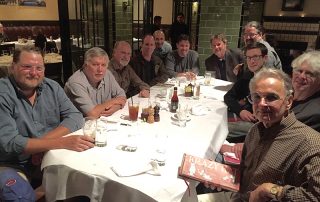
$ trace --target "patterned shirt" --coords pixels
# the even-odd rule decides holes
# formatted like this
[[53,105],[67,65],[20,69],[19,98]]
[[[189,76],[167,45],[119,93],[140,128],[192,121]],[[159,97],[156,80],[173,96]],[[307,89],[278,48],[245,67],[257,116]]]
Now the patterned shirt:
[[269,128],[265,128],[262,123],[258,123],[253,126],[245,140],[242,156],[241,168],[242,172],[241,187],[240,191],[244,198],[248,196],[247,192],[253,190],[263,183],[269,182],[283,186],[283,196],[281,201],[320,201],[320,136],[318,132],[307,126],[296,119],[294,113],[291,113],[279,123],[274,125]]

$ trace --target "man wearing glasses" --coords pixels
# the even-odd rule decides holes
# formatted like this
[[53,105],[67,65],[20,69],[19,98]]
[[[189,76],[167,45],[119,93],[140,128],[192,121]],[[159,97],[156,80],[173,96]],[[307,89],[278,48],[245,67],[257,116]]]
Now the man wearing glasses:
[[302,122],[316,130],[320,133],[320,69],[320,51],[312,51],[303,54],[297,58],[292,62],[293,71],[292,78],[292,83],[294,91],[293,105],[292,109],[296,116],[298,120]]
[[273,47],[271,47],[269,43],[263,39],[263,28],[260,23],[259,23],[255,21],[250,21],[252,22],[247,23],[244,29],[244,36],[243,34],[245,45],[246,45],[253,41],[258,42],[263,44],[267,47],[268,51],[268,59],[265,65],[267,67],[271,67],[275,68],[282,69],[282,65],[279,57]]
[[[246,61],[249,71],[244,72],[242,76],[239,80],[235,82],[232,88],[228,91],[224,97],[224,101],[228,107],[229,113],[229,123],[228,121],[229,134],[228,138],[230,142],[238,141],[242,142],[250,127],[257,121],[255,117],[252,112],[252,105],[248,102],[247,97],[249,94],[249,83],[254,74],[260,70],[264,65],[268,58],[267,54],[268,50],[264,44],[258,42],[254,42],[249,44],[245,47],[244,53]],[[230,120],[235,113],[235,118]]]
[[[312,128],[297,120],[295,114],[290,111],[293,102],[292,87],[290,78],[283,72],[279,70],[270,68],[263,68],[250,80],[250,97],[253,107],[253,112],[258,121],[251,129],[241,149],[241,161],[240,170],[241,174],[240,189],[239,193],[229,192],[222,192],[214,194],[199,196],[199,198],[206,198],[210,197],[210,201],[250,201],[254,202],[267,201],[319,201],[320,197],[320,175],[320,134]],[[220,150],[235,152],[235,149],[240,149],[230,146],[225,146]]]
[[[9,200],[18,201],[18,197],[26,196],[25,201],[34,201],[34,193],[28,181],[30,181],[34,187],[40,184],[34,184],[34,172],[39,179],[39,173],[35,171],[40,167],[35,165],[37,158],[41,164],[41,153],[53,149],[67,149],[77,151],[83,151],[93,147],[95,142],[91,137],[79,135],[64,136],[81,128],[83,123],[83,118],[80,112],[75,108],[58,83],[44,77],[44,73],[45,69],[43,56],[40,49],[26,46],[21,49],[16,49],[11,67],[9,69],[9,77],[0,79],[0,126],[1,130],[0,135],[0,176],[1,188],[0,195],[2,200],[7,201],[9,196],[4,193],[6,189],[14,190],[17,194],[15,199],[10,198]],[[19,177],[21,175],[24,179]]]

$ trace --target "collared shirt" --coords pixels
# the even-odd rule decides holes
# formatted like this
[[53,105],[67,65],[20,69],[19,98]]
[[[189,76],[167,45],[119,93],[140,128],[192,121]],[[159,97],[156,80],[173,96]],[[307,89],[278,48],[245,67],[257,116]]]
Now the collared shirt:
[[30,156],[23,153],[29,138],[39,138],[59,126],[63,126],[67,128],[72,132],[81,128],[83,123],[83,117],[66,95],[64,91],[58,83],[46,78],[44,80],[37,89],[37,93],[34,104],[33,106],[26,97],[19,91],[15,82],[12,78],[2,78],[0,81],[0,126],[1,130],[0,141],[0,164],[10,164],[14,165],[27,163],[26,162]]
[[167,70],[170,77],[174,77],[178,74],[177,73],[183,72],[187,70],[189,71],[193,71],[194,73],[198,73],[199,71],[199,56],[197,52],[193,50],[189,50],[189,51],[185,57],[180,57],[177,50],[170,52],[167,56],[165,65],[166,65]]
[[132,67],[136,73],[143,81],[151,86],[155,85],[158,83],[163,83],[167,81],[168,77],[167,69],[165,67],[162,61],[159,57],[152,55],[151,60],[149,61],[145,60],[142,55],[140,51],[139,53],[134,56],[131,60],[130,63]]
[[[129,97],[137,91],[138,88],[140,91],[144,89],[150,90],[150,86],[144,82],[142,81],[129,64],[121,69],[116,69],[115,67],[117,66],[116,61],[113,60],[115,59],[111,59],[109,63],[108,69],[110,70],[113,75],[120,86],[126,93]],[[131,92],[132,90],[132,94]]]
[[269,128],[265,128],[262,123],[258,123],[253,126],[246,138],[243,149],[241,167],[242,174],[240,192],[247,196],[246,192],[255,190],[260,184],[268,182],[283,186],[283,197],[281,201],[294,201],[298,202],[305,201],[319,201],[320,197],[320,134],[316,131],[297,120],[293,112],[291,113],[279,123],[275,124]]
[[155,48],[154,53],[153,51],[153,55],[160,57],[163,62],[165,62],[165,60],[169,52],[172,52],[172,48],[171,44],[166,41],[165,40],[161,48]]
[[84,114],[86,114],[94,108],[97,104],[101,104],[113,98],[124,96],[122,97],[126,96],[124,91],[119,85],[112,74],[109,70],[107,70],[104,77],[99,84],[97,88],[93,87],[89,82],[87,78],[82,70],[78,70],[70,77],[64,88],[66,93],[71,100],[78,109]]
[[273,68],[280,69],[281,71],[282,67],[282,64],[280,58],[276,52],[273,47],[270,46],[270,45],[267,41],[261,40],[257,42],[264,44],[267,47],[268,51],[268,58],[265,64],[264,65],[264,66]]

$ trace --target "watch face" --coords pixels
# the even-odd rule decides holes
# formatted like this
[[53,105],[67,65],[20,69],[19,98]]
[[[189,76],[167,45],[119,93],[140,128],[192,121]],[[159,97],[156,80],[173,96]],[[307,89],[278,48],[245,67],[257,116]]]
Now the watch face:
[[277,187],[275,186],[274,186],[270,189],[270,193],[274,195],[276,195],[278,191]]

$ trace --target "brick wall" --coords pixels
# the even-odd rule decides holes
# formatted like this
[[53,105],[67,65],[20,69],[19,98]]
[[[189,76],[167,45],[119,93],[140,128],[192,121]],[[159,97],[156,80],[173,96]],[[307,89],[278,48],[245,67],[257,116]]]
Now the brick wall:
[[124,12],[123,7],[122,5],[123,1],[117,0],[115,2],[115,12],[116,28],[115,33],[116,31],[116,41],[123,40],[125,40],[131,43],[132,39],[132,0],[129,0],[129,5],[125,11]]
[[234,48],[238,46],[238,41],[240,25],[241,17],[242,4],[242,0],[201,0],[201,3],[199,35],[198,50],[200,58],[201,72],[203,72],[205,68],[204,64],[204,60],[212,54],[209,40],[212,35],[218,33],[225,33],[227,37],[228,41],[228,45],[230,48]]

